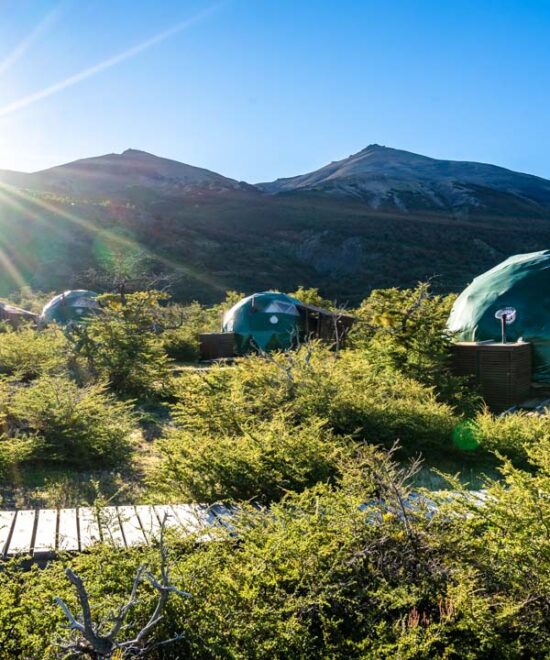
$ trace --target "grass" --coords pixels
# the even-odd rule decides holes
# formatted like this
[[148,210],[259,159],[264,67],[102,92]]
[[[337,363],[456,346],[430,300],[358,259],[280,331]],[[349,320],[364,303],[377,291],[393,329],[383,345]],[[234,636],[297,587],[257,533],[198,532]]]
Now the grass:
[[90,470],[80,471],[71,466],[44,461],[30,462],[16,466],[4,484],[0,485],[0,508],[5,509],[50,508],[60,508],[90,505],[98,501],[119,505],[142,503],[148,500],[148,490],[144,478],[158,460],[154,440],[146,437],[148,429],[135,433],[133,456],[129,464],[120,469]]

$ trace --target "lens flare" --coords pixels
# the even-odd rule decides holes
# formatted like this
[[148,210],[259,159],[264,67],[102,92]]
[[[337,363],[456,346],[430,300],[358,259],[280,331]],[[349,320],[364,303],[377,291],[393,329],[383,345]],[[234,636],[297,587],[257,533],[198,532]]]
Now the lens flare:
[[[0,194],[2,199],[11,198],[12,203],[22,205],[26,213],[36,218],[51,229],[52,223],[44,218],[42,214],[30,211],[27,206],[33,206],[40,211],[44,211],[51,215],[60,217],[94,237],[104,235],[105,229],[96,226],[88,220],[68,211],[53,203],[14,187],[6,183],[0,182]],[[170,259],[163,255],[159,254],[123,233],[114,231],[108,235],[113,245],[134,254],[138,250],[142,252],[144,256],[165,266],[176,272],[196,280],[219,291],[225,291],[225,287],[211,277],[183,263]],[[6,260],[6,270],[9,266],[13,270],[14,266]]]

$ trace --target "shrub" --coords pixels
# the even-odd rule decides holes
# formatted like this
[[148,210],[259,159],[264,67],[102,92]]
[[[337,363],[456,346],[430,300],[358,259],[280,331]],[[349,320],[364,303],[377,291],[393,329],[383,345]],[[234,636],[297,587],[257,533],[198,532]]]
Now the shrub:
[[168,359],[156,331],[159,321],[159,302],[167,297],[156,291],[126,294],[124,304],[119,295],[105,295],[100,297],[103,313],[95,317],[86,325],[74,329],[73,340],[78,351],[87,361],[90,369],[101,380],[107,381],[112,390],[121,396],[129,398],[136,397],[154,398],[165,394],[168,388],[169,376]]
[[332,481],[338,472],[339,459],[344,451],[344,443],[333,436],[321,420],[310,419],[306,424],[293,426],[286,415],[278,414],[270,420],[253,425],[249,423],[239,434],[225,435],[198,434],[190,431],[174,429],[168,432],[168,436],[160,445],[162,460],[153,480],[156,489],[172,498],[210,503],[223,500],[258,500],[265,503],[279,499],[287,491],[299,491],[320,481]]
[[523,464],[527,463],[530,450],[542,442],[548,442],[550,438],[550,417],[546,415],[534,415],[521,411],[500,416],[493,415],[487,409],[475,415],[474,424],[474,430],[475,438],[481,449],[497,452]]
[[161,337],[163,348],[171,359],[184,362],[195,361],[199,358],[199,334],[207,329],[210,322],[208,311],[198,303],[195,302],[185,307],[175,305],[164,309],[162,318],[163,330]]
[[429,283],[421,283],[414,289],[394,289],[374,290],[355,312],[360,321],[354,326],[351,339],[351,346],[368,350],[373,362],[391,368],[428,386],[434,388],[438,398],[466,412],[472,412],[479,404],[479,396],[468,387],[465,379],[454,376],[450,370],[450,352],[453,339],[446,326],[447,321],[455,296],[451,295],[443,297],[431,294]]
[[70,358],[70,346],[62,332],[56,327],[47,328],[40,331],[29,327],[18,330],[8,330],[0,334],[0,372],[21,380],[29,380],[44,374],[58,374],[68,370]]
[[352,434],[361,440],[392,445],[398,438],[408,451],[448,448],[456,417],[450,407],[437,401],[431,389],[393,370],[373,365],[366,351],[342,351],[336,354],[319,344],[310,344],[293,353],[280,353],[265,357],[253,356],[244,358],[231,368],[217,367],[206,373],[184,374],[175,384],[175,395],[178,401],[174,409],[174,419],[181,428],[214,434],[235,434],[252,419],[260,420],[269,419],[284,407],[296,424],[311,418],[326,419],[330,428],[342,435]]
[[25,458],[41,459],[71,463],[86,468],[103,464],[111,464],[121,459],[129,449],[129,437],[134,427],[130,405],[116,400],[107,391],[104,384],[95,384],[80,388],[67,378],[42,376],[27,387],[15,387],[9,392],[4,384],[2,395],[2,414],[12,445],[19,440],[27,442],[33,441],[33,449]]
[[335,309],[333,301],[323,298],[318,288],[306,288],[300,285],[297,290],[288,294],[289,295],[301,301],[302,303],[328,309]]
[[[183,631],[183,637],[151,658],[344,658],[513,658],[542,657],[550,644],[548,527],[550,523],[550,446],[546,441],[530,452],[535,474],[505,465],[502,484],[489,480],[484,506],[476,506],[465,491],[457,498],[441,500],[440,511],[429,515],[420,503],[414,507],[403,506],[409,494],[405,476],[385,453],[367,448],[345,480],[335,485],[322,484],[298,494],[290,494],[268,510],[245,509],[232,519],[232,534],[199,544],[179,539],[170,552],[174,585],[191,593],[192,598],[170,600],[161,624],[153,632],[156,641],[166,640]],[[17,562],[7,563],[0,574],[0,644],[6,657],[58,658],[56,641],[66,620],[52,599],[58,595],[74,610],[75,596],[62,571],[65,562],[86,581],[95,620],[117,609],[126,598],[136,567],[147,560],[154,575],[158,572],[158,558],[155,549],[121,550],[100,546],[94,551],[23,572]],[[146,623],[156,594],[145,589],[133,608],[128,636]]]

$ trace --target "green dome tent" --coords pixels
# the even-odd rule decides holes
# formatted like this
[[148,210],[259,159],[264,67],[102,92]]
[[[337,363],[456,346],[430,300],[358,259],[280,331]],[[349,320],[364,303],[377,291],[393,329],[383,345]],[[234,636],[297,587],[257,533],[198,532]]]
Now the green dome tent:
[[71,322],[79,322],[92,315],[99,309],[99,305],[96,299],[98,294],[92,291],[84,290],[69,290],[52,298],[44,307],[40,316],[40,320],[45,323],[56,322],[61,325],[65,325]]
[[299,311],[300,301],[285,294],[274,292],[265,292],[254,294],[245,298],[232,307],[225,315],[223,321],[223,332],[235,332],[236,352],[242,354],[259,349],[266,351],[291,348],[303,336],[304,328],[303,320]]
[[507,307],[513,307],[517,312],[515,321],[507,327],[506,333],[508,341],[517,341],[522,339],[531,343],[533,348],[533,377],[535,381],[550,382],[550,250],[513,256],[476,278],[472,282],[460,295],[455,302],[448,321],[448,328],[456,334],[458,341],[501,341],[501,328],[499,320],[495,316],[496,312]]

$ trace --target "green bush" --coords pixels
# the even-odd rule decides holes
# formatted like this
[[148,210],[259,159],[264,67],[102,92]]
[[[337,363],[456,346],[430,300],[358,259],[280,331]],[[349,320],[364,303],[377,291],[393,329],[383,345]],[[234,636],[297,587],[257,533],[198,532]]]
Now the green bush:
[[0,373],[8,375],[23,381],[32,379],[44,374],[58,374],[68,370],[70,359],[70,345],[62,332],[56,327],[46,328],[40,331],[30,327],[26,327],[19,330],[10,330],[0,333]]
[[432,389],[387,368],[381,368],[371,362],[369,354],[365,351],[347,350],[336,354],[319,344],[310,344],[293,353],[279,353],[267,357],[252,356],[241,359],[234,367],[217,367],[206,373],[187,373],[177,380],[174,390],[178,402],[174,408],[174,419],[180,428],[201,433],[239,434],[239,428],[257,420],[270,419],[280,409],[286,409],[295,423],[305,422],[310,418],[326,419],[330,428],[342,435],[352,434],[359,439],[375,444],[382,443],[391,445],[398,439],[404,448],[413,452],[426,449],[439,450],[449,448],[452,431],[457,419],[450,407],[437,401]]
[[152,291],[127,294],[123,302],[120,295],[104,295],[100,297],[102,312],[85,325],[74,328],[72,337],[76,351],[87,361],[89,370],[100,380],[108,382],[111,389],[121,396],[129,398],[156,398],[165,394],[169,388],[170,373],[169,362],[157,332],[160,319],[160,301],[167,297],[163,294]]
[[496,452],[519,462],[526,463],[528,459],[529,451],[542,442],[547,442],[550,438],[550,416],[532,414],[522,411],[500,416],[495,415],[486,410],[476,414],[473,427],[475,438],[481,449]]
[[175,329],[170,329],[163,332],[161,337],[163,349],[170,359],[180,362],[193,362],[198,360],[199,356],[199,342],[198,335],[191,329],[186,327]]
[[195,302],[187,306],[175,305],[163,308],[161,320],[163,330],[161,336],[162,345],[167,355],[174,360],[184,362],[196,361],[199,357],[199,334],[207,328],[210,321],[208,311],[198,303]]
[[[403,507],[410,492],[401,472],[383,452],[366,451],[340,485],[319,485],[300,494],[291,494],[267,510],[246,509],[232,519],[232,534],[209,542],[175,541],[170,553],[174,585],[193,594],[189,599],[171,599],[153,638],[160,642],[183,632],[179,640],[147,656],[153,658],[411,658],[543,658],[550,645],[550,556],[548,552],[548,528],[550,524],[550,444],[544,443],[531,452],[535,474],[504,466],[503,483],[489,481],[484,506],[477,506],[466,492],[451,500],[443,498],[440,511],[428,516],[422,505]],[[53,596],[60,596],[74,610],[77,598],[63,573],[63,560],[23,572],[16,562],[7,563],[0,574],[0,645],[6,657],[54,659],[60,653],[56,643],[66,622]],[[136,567],[146,561],[154,574],[158,572],[158,557],[155,548],[123,551],[101,546],[93,552],[64,560],[83,578],[89,591],[94,618],[106,617],[126,600]],[[133,608],[128,638],[146,623],[154,606],[154,591],[144,588]]]
[[171,429],[160,445],[162,461],[153,479],[156,491],[180,501],[212,502],[234,500],[257,500],[265,503],[279,499],[288,491],[299,491],[318,482],[332,481],[338,472],[339,461],[345,450],[343,442],[335,438],[322,421],[311,419],[306,424],[293,426],[286,415],[278,414],[270,420],[242,428],[240,434],[224,435],[199,434],[186,430]]
[[134,428],[133,416],[129,404],[118,401],[107,392],[105,384],[95,384],[80,388],[67,378],[43,376],[27,386],[10,388],[4,383],[2,389],[1,413],[7,438],[11,439],[9,446],[0,443],[4,455],[21,441],[26,448],[31,443],[31,450],[26,452],[24,458],[66,462],[85,468],[116,463],[129,451],[130,435]]
[[479,396],[473,391],[464,378],[458,378],[451,373],[450,366],[451,347],[453,338],[445,326],[456,295],[438,296],[431,293],[429,283],[421,283],[414,289],[386,289],[373,291],[354,313],[360,321],[353,327],[350,342],[351,346],[368,350],[373,362],[393,369],[426,385],[433,388],[439,399],[451,404],[461,411],[471,413],[479,406]]

